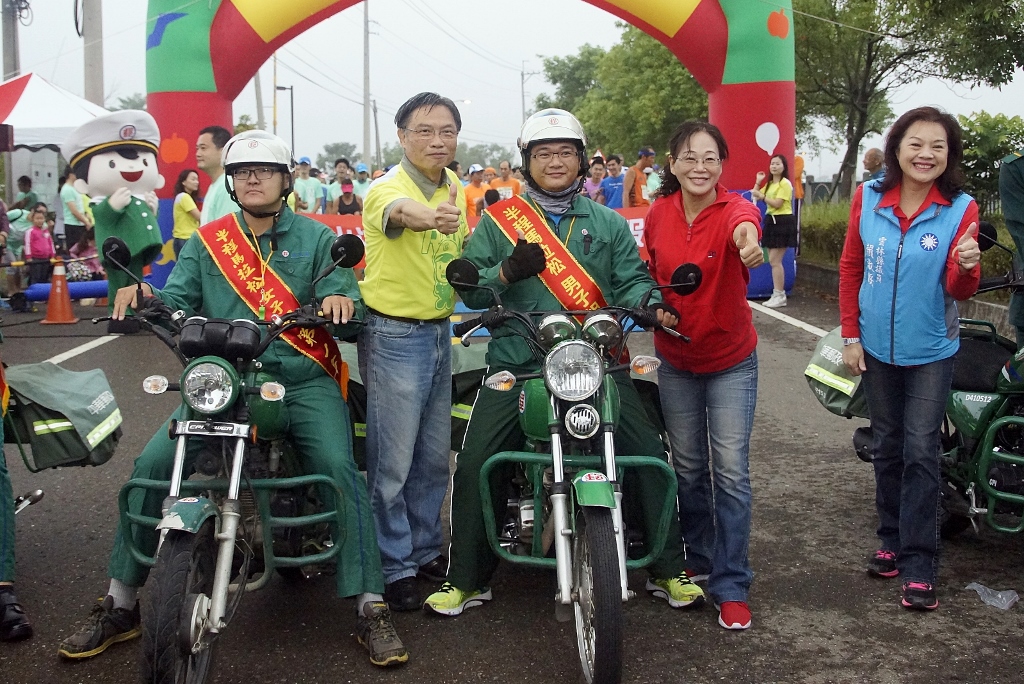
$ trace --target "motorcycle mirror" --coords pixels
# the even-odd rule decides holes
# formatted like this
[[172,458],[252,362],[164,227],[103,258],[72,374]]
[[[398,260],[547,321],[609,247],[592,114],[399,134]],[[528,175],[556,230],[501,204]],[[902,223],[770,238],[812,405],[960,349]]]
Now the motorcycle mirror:
[[338,267],[345,268],[351,268],[357,265],[362,259],[365,253],[365,248],[361,239],[357,236],[353,234],[344,234],[336,238],[331,248],[331,259]]
[[105,258],[111,263],[123,270],[127,269],[130,263],[132,257],[131,250],[122,238],[115,236],[110,236],[102,243],[102,252]]
[[671,277],[672,291],[681,296],[685,296],[693,293],[700,287],[702,280],[702,271],[698,265],[691,263],[685,263],[676,268]]
[[457,289],[461,286],[476,286],[479,282],[479,273],[476,267],[468,259],[457,259],[450,262],[446,269],[446,277],[448,281],[453,287]]
[[978,233],[977,240],[980,250],[984,252],[997,244],[998,240],[997,231],[994,225],[988,221],[980,221],[978,225]]

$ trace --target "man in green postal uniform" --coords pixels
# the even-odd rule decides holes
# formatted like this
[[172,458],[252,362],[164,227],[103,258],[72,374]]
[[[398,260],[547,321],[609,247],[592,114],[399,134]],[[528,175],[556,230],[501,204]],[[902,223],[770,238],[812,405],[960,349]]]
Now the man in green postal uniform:
[[[506,310],[545,311],[583,309],[602,298],[611,305],[637,306],[654,283],[639,256],[636,243],[624,217],[578,193],[587,173],[584,131],[576,118],[565,110],[547,109],[532,115],[523,125],[518,144],[523,158],[524,194],[492,205],[480,220],[462,255],[480,269],[480,284],[495,287]],[[424,609],[449,617],[493,598],[487,585],[499,561],[487,542],[478,477],[484,463],[497,452],[522,450],[525,438],[519,423],[519,391],[500,392],[482,386],[477,397],[453,479],[451,556],[447,583],[425,600]],[[702,605],[703,592],[684,572],[684,553],[677,515],[671,517],[664,551],[649,568],[647,590],[676,609]],[[616,376],[622,409],[615,437],[616,452],[665,457],[660,433],[647,416],[627,371]],[[519,376],[540,370],[526,341],[513,334],[514,325],[494,329],[488,352],[489,374],[506,369]],[[627,473],[625,480],[627,508],[630,496],[638,498],[643,527],[650,533],[656,531],[665,495],[661,485],[649,486],[642,469]],[[555,262],[558,250],[566,251],[583,267],[582,281],[588,274],[592,286],[557,295],[537,276],[546,270],[555,274],[561,264]],[[498,223],[504,217],[529,214],[547,246],[527,240],[520,229],[516,244]],[[672,327],[678,318],[655,291],[652,301],[659,323]],[[471,308],[484,308],[494,304],[486,291],[468,290],[461,295]],[[553,247],[557,248],[549,257],[544,254]]]
[[[160,298],[172,309],[214,318],[266,320],[312,298],[312,279],[332,262],[330,251],[335,235],[324,225],[291,212],[283,201],[291,191],[291,151],[282,139],[257,129],[234,136],[224,148],[224,172],[234,181],[230,193],[243,210],[201,227],[185,244],[163,290],[144,285],[143,290]],[[304,348],[302,336],[277,339],[259,359],[264,369],[285,386],[291,440],[311,472],[328,475],[338,484],[344,508],[345,528],[331,534],[341,548],[337,561],[337,595],[357,597],[357,638],[369,650],[371,663],[384,666],[406,662],[409,655],[394,630],[389,609],[382,599],[383,579],[366,490],[352,457],[351,429],[341,384],[347,377],[336,346]],[[111,579],[108,595],[94,608],[87,622],[60,645],[60,656],[77,660],[97,655],[112,644],[139,636],[140,612],[137,595],[149,571],[129,554],[118,530],[108,570]],[[357,284],[351,269],[337,269],[317,285],[323,315],[345,325],[361,306]],[[136,460],[131,478],[169,480],[176,448],[164,424]],[[147,490],[145,496],[131,497],[130,512],[159,518],[165,492]],[[135,286],[117,291],[112,316],[122,320],[128,307],[135,305]],[[149,556],[156,550],[157,531],[135,527],[135,543]],[[282,305],[282,294],[292,293],[290,308]],[[186,465],[188,476],[196,453],[190,453]]]
[[368,486],[376,523],[386,585],[385,597],[394,610],[419,610],[422,598],[416,587],[416,575],[442,582],[447,573],[447,558],[439,553],[443,540],[440,513],[448,484],[451,437],[451,349],[449,319],[456,297],[445,277],[447,265],[459,256],[467,233],[465,193],[455,174],[446,168],[453,160],[462,119],[454,102],[435,93],[419,93],[400,106],[395,119],[404,153],[403,161],[373,183],[364,202],[363,217],[367,268],[360,288],[368,311],[359,340],[359,364],[367,394],[366,449]]
[[[1002,160],[1000,168],[999,181],[1000,198],[1007,229],[1015,243],[1018,254],[1024,254],[1024,201],[1024,149],[1009,155]],[[1015,327],[1018,350],[1024,346],[1024,294],[1013,292],[1011,296],[1009,313],[1010,323]]]

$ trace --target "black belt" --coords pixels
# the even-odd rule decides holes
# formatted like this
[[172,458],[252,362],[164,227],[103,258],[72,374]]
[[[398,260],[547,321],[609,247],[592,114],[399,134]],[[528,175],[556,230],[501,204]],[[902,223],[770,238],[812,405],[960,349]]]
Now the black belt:
[[449,319],[447,316],[442,318],[430,319],[418,319],[391,315],[381,312],[370,307],[367,307],[367,311],[372,314],[387,319],[414,325],[423,324],[449,324]]

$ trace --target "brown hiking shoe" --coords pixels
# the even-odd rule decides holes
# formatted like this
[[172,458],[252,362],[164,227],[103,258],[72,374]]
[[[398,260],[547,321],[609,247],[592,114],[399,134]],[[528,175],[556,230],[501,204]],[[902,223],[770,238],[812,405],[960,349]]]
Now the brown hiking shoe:
[[61,643],[57,653],[62,657],[69,659],[83,659],[95,656],[107,649],[112,644],[137,638],[141,634],[139,605],[137,601],[132,610],[113,607],[113,598],[108,595],[93,607],[89,618],[76,632]]
[[408,661],[409,655],[397,634],[392,619],[390,610],[386,602],[366,602],[357,619],[357,640],[368,650],[371,663],[384,667],[401,664]]

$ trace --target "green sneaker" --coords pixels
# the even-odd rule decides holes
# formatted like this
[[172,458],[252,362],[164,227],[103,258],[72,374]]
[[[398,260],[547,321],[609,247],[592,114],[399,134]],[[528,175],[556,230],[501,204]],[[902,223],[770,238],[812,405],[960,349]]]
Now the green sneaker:
[[482,605],[484,601],[492,600],[492,594],[489,588],[473,591],[464,591],[447,582],[445,582],[438,591],[430,595],[423,604],[425,610],[448,616],[456,616],[461,614],[465,609]]
[[703,590],[697,585],[693,583],[686,573],[682,571],[678,576],[667,579],[647,579],[646,588],[653,596],[666,600],[672,608],[684,608],[697,607],[703,604],[705,598]]

